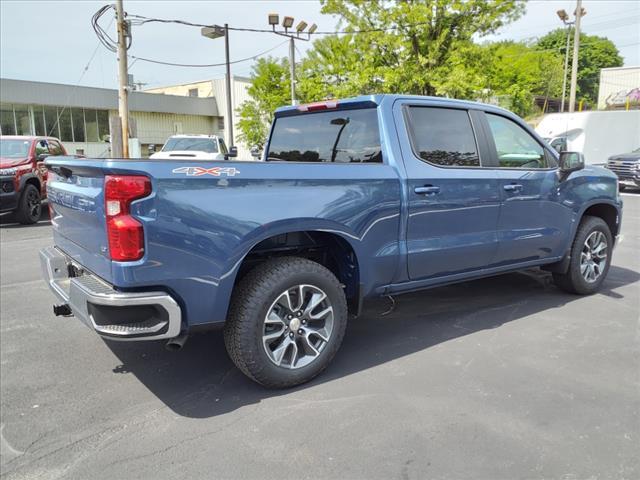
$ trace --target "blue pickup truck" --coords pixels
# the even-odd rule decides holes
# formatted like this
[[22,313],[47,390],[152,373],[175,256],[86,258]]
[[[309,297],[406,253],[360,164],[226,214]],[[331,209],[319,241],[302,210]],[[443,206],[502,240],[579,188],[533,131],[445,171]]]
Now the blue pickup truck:
[[581,153],[555,152],[516,115],[494,106],[437,98],[394,95],[375,95],[277,109],[262,161],[195,162],[191,160],[106,160],[51,158],[45,162],[49,172],[48,192],[55,245],[41,251],[42,272],[58,300],[56,315],[75,315],[104,338],[119,340],[166,340],[168,348],[180,348],[190,333],[222,326],[228,353],[239,369],[256,382],[269,387],[287,387],[310,380],[328,365],[341,345],[349,315],[357,315],[368,298],[418,290],[533,267],[549,270],[559,288],[577,294],[592,294],[600,288],[609,270],[614,243],[620,230],[622,204],[615,175],[604,168],[585,166]]

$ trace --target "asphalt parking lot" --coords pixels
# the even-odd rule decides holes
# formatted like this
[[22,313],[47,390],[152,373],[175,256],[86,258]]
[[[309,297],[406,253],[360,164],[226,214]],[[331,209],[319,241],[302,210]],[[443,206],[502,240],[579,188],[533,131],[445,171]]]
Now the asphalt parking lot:
[[602,293],[589,297],[572,296],[555,289],[547,274],[534,270],[397,297],[395,310],[388,314],[388,299],[372,304],[361,318],[351,322],[342,348],[328,371],[308,385],[285,391],[267,391],[247,380],[228,360],[219,331],[192,337],[180,353],[166,351],[162,343],[107,343],[73,318],[54,317],[50,310],[54,298],[40,278],[37,250],[52,243],[49,221],[25,228],[0,218],[1,259],[0,322],[1,384],[0,446],[2,478],[13,479],[243,478],[248,479],[331,478],[403,479],[420,478],[480,479],[640,479],[640,193],[624,194],[623,239],[614,254],[613,264]]

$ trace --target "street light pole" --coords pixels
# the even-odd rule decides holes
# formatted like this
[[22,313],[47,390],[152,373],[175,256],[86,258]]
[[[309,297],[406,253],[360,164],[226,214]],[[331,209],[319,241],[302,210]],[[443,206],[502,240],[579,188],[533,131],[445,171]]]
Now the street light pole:
[[567,76],[569,53],[570,44],[571,22],[567,26],[567,37],[565,54],[563,74],[562,98],[561,103],[561,112],[564,112],[565,106],[566,92]]
[[231,82],[230,57],[229,52],[229,31],[228,24],[225,24],[223,28],[217,25],[201,28],[201,35],[211,39],[214,39],[224,37],[225,45],[226,80],[226,112],[227,120],[225,123],[225,130],[228,131],[228,144],[229,148],[234,144],[233,130],[233,122]]
[[290,63],[291,95],[291,101],[292,105],[296,105],[295,82],[295,41],[292,36],[289,41],[289,59]]
[[[278,35],[284,36],[289,38],[289,55],[290,71],[291,93],[291,102],[293,106],[297,104],[295,88],[295,39],[309,41],[312,35],[317,29],[317,24],[312,24],[305,33],[308,24],[304,21],[300,21],[295,28],[296,33],[289,32],[289,29],[293,27],[294,18],[289,16],[285,16],[282,23],[282,27],[284,27],[284,31],[277,31],[275,27],[279,25],[279,14],[273,13],[268,14],[268,22],[272,27],[274,33]],[[301,37],[301,34],[306,34],[307,38]]]

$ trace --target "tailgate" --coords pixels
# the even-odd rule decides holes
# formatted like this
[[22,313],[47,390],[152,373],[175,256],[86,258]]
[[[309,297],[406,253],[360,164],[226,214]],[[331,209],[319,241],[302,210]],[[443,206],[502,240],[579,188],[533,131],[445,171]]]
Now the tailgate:
[[108,245],[104,207],[104,197],[103,193],[104,173],[100,162],[88,162],[77,159],[70,161],[58,157],[54,160],[47,160],[46,164],[49,170],[47,185],[47,194],[51,209],[55,244],[75,261],[104,279],[111,280],[111,262],[108,256]]

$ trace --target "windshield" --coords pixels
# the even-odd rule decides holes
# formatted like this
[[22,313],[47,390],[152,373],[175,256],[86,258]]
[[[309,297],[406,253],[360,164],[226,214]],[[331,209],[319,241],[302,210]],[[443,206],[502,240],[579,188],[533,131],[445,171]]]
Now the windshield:
[[208,138],[177,138],[169,138],[167,142],[162,149],[163,152],[176,151],[196,151],[210,153],[218,153],[217,143],[214,139]]
[[16,139],[0,139],[0,156],[6,158],[23,158],[28,156],[29,144],[31,143],[28,141]]

